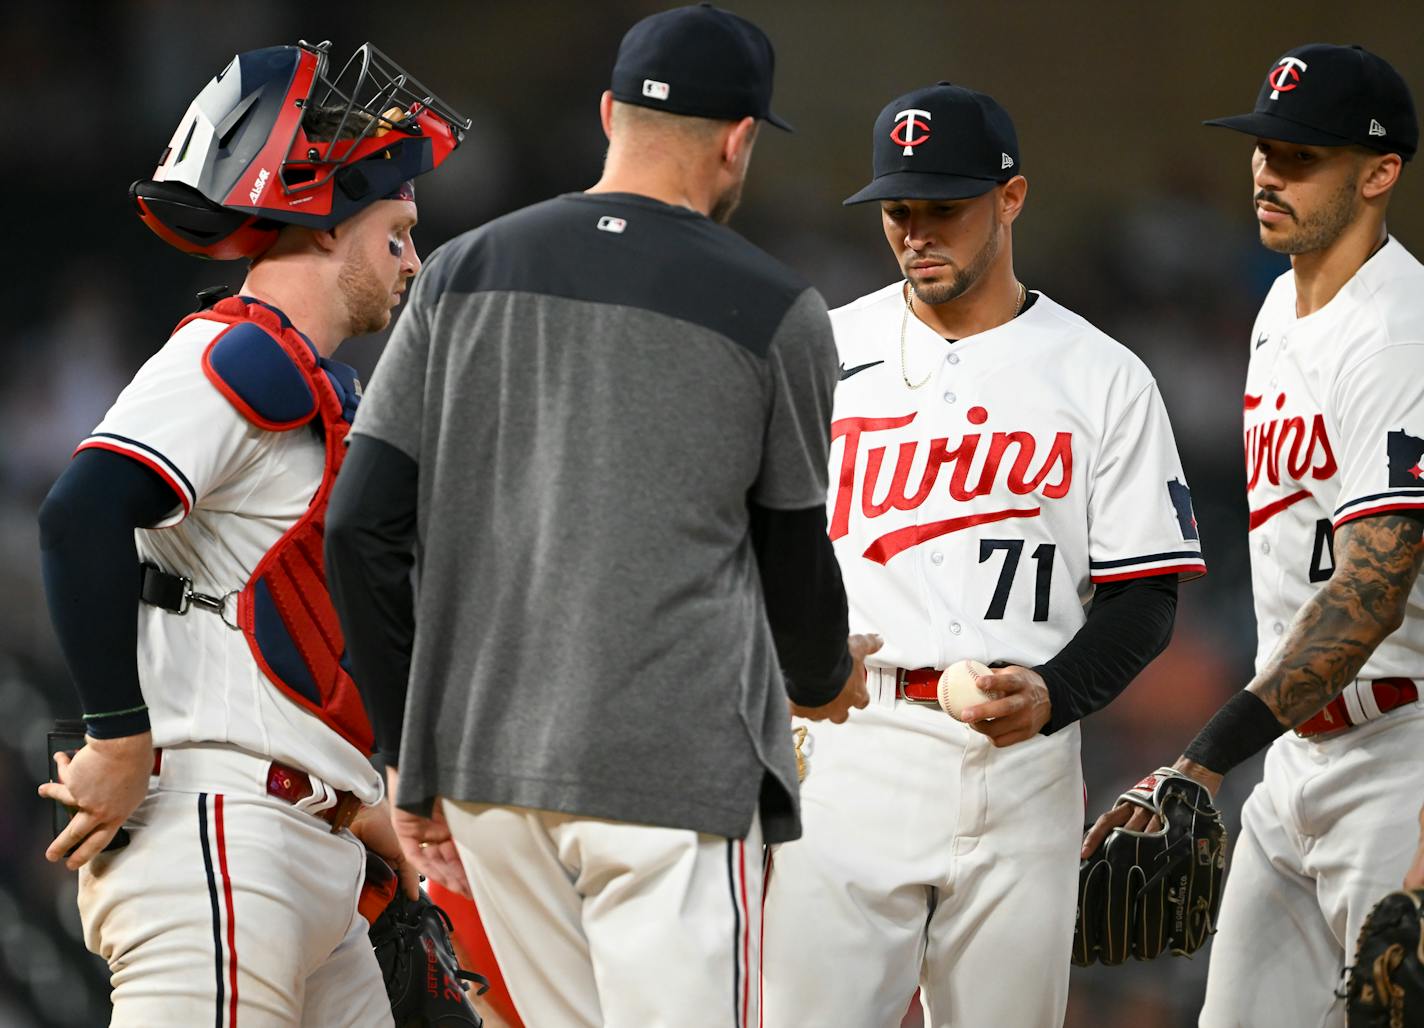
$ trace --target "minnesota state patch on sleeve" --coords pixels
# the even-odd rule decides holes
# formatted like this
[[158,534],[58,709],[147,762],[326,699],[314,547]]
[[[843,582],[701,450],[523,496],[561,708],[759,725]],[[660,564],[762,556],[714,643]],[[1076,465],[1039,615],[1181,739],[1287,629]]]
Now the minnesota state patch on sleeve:
[[1170,499],[1184,540],[1199,540],[1199,533],[1191,502],[1190,490],[1187,485],[1174,478],[1166,482]]

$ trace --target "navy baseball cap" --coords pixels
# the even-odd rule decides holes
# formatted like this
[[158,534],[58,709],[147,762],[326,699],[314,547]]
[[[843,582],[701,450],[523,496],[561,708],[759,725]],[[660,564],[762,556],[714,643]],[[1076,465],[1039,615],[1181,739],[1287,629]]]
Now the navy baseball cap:
[[873,130],[873,182],[843,202],[847,205],[886,199],[962,199],[980,195],[1020,173],[1019,150],[1015,128],[1007,112],[991,96],[960,86],[942,82],[895,98],[880,112]]
[[1208,120],[1204,124],[1232,129],[1257,137],[1318,146],[1360,145],[1383,153],[1396,153],[1407,162],[1417,151],[1419,131],[1414,104],[1407,83],[1387,61],[1361,47],[1311,44],[1293,49],[1279,59],[1268,72],[1251,114]]
[[681,115],[731,120],[752,116],[791,132],[793,127],[770,110],[775,57],[772,44],[763,31],[748,20],[705,3],[663,11],[638,21],[624,36],[613,68],[611,88],[615,100]]

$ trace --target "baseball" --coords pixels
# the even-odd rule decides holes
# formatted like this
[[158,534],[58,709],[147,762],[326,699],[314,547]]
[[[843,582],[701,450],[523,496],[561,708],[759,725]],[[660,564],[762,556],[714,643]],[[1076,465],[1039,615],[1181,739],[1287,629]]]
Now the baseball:
[[990,674],[988,667],[982,663],[974,660],[961,660],[947,667],[941,675],[938,685],[938,700],[942,710],[959,720],[961,711],[979,701],[995,698],[997,694],[981,689],[979,682],[982,678],[987,678]]

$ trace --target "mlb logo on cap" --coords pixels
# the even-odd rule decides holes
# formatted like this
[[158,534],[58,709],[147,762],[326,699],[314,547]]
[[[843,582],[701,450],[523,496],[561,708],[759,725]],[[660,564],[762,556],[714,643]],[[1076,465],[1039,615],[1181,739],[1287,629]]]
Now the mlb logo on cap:
[[651,98],[659,100],[667,100],[671,91],[668,83],[649,79],[644,79],[642,87],[642,95]]

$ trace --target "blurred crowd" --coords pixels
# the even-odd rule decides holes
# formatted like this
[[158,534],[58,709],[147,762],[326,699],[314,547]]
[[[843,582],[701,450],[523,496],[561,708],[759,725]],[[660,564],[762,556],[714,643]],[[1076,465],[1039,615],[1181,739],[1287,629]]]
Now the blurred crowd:
[[[839,207],[869,170],[869,125],[889,96],[947,77],[997,94],[1017,120],[1031,192],[1014,240],[1019,275],[1137,351],[1157,376],[1177,434],[1211,572],[1183,589],[1173,644],[1114,705],[1085,724],[1083,755],[1092,815],[1144,772],[1175,757],[1203,720],[1249,677],[1255,642],[1249,589],[1239,403],[1254,309],[1285,263],[1256,244],[1243,141],[1196,127],[1201,118],[1248,109],[1266,64],[1286,47],[1315,39],[1363,43],[1390,57],[1418,90],[1424,89],[1424,12],[1403,13],[1412,25],[1368,22],[1323,1],[1299,4],[1288,27],[1255,30],[1233,4],[1215,22],[1184,12],[1137,13],[1101,27],[1030,2],[996,14],[957,3],[906,4],[894,23],[866,25],[860,4],[725,0],[765,26],[778,48],[777,108],[799,127],[796,136],[763,133],[735,228],[812,279],[833,307],[886,283],[895,271],[873,212]],[[73,875],[43,860],[51,813],[33,792],[46,773],[44,734],[53,718],[78,713],[47,619],[39,577],[36,509],[75,446],[206,285],[239,283],[241,267],[201,263],[168,250],[131,215],[125,186],[149,173],[191,95],[237,51],[293,40],[333,38],[340,53],[370,38],[475,123],[463,147],[439,174],[420,181],[417,243],[424,251],[500,213],[595,180],[603,151],[595,110],[620,35],[636,18],[666,5],[643,0],[441,3],[394,17],[388,5],[249,1],[238,12],[219,3],[136,0],[130,3],[59,2],[8,7],[0,52],[9,83],[11,145],[0,150],[11,206],[0,374],[0,1024],[16,1028],[107,1023],[107,970],[81,944]],[[1206,959],[1074,972],[1068,1024],[1074,1028],[1194,1025]],[[1423,246],[1424,198],[1408,173],[1391,227],[1418,254]],[[1231,774],[1220,803],[1233,829],[1242,800],[1259,776],[1258,761]],[[369,376],[384,338],[349,343],[340,355]],[[983,46],[983,39],[1013,39],[1011,50]],[[1005,966],[1005,984],[1034,969]]]

